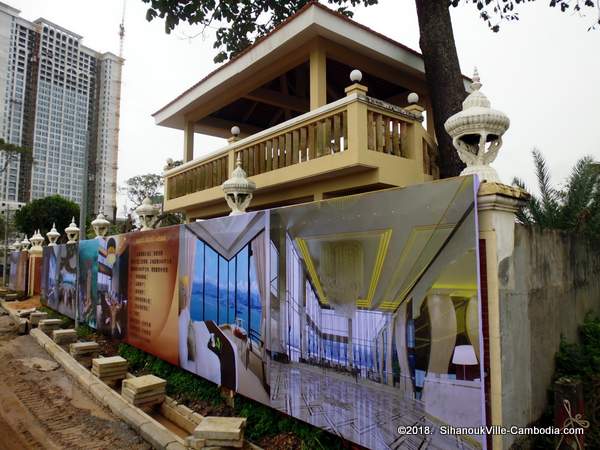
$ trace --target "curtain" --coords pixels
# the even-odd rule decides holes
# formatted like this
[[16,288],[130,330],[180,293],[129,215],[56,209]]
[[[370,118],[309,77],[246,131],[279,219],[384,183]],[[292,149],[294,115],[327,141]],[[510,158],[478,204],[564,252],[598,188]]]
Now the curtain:
[[266,233],[262,232],[251,242],[251,247],[254,258],[259,291],[262,308],[261,309],[261,325],[260,323],[261,340],[266,341],[266,324],[267,296],[269,292],[269,287],[266,282],[266,270],[267,272],[266,261],[265,234]]
[[195,334],[191,319],[190,311],[193,280],[194,262],[197,240],[192,234],[188,232],[185,226],[182,226],[180,233],[180,246],[178,274],[179,332],[179,345],[180,365],[185,369],[194,371],[197,353]]
[[179,312],[186,308],[190,308],[191,295],[193,282],[193,273],[197,239],[192,234],[188,232],[185,226],[181,228],[180,243],[181,241],[179,260],[179,284]]

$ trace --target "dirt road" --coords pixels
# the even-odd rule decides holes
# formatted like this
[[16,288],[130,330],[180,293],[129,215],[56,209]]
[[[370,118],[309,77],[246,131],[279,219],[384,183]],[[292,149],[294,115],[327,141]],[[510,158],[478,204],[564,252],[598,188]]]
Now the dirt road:
[[134,432],[134,431],[87,395],[72,380],[30,336],[18,336],[13,329],[9,316],[3,314],[0,318],[0,450],[57,449],[80,449],[84,450],[103,449],[116,449],[139,450],[152,448]]

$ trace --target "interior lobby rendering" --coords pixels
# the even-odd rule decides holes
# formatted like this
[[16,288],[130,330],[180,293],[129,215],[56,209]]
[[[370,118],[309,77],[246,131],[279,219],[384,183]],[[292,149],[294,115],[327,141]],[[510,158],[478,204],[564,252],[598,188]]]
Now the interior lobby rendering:
[[[400,448],[403,440],[417,438],[397,435],[398,425],[428,424],[435,429],[443,423],[459,426],[477,426],[483,424],[483,392],[477,280],[477,250],[473,178],[457,178],[434,184],[391,190],[272,210],[270,221],[270,318],[269,337],[271,406],[370,448]],[[468,448],[479,445],[475,437],[460,441],[436,433],[426,438],[433,448]]]

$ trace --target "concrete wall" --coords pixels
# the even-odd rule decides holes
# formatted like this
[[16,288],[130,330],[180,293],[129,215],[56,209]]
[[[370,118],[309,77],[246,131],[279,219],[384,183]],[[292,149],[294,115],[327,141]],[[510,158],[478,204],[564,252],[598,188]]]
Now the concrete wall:
[[552,230],[543,230],[517,225],[515,231],[515,244],[514,253],[500,262],[498,270],[500,293],[500,311],[503,421],[505,425],[525,425],[539,418],[547,403],[547,390],[550,386],[554,370],[554,357],[559,348],[561,334],[570,342],[578,340],[578,328],[589,310],[600,316],[600,252],[594,252],[581,237]]

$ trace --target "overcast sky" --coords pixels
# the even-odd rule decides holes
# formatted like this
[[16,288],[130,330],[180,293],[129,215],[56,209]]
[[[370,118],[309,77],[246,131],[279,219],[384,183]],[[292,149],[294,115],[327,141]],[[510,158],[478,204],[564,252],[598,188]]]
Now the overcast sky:
[[[467,5],[452,9],[452,19],[462,72],[471,76],[474,65],[478,67],[483,83],[482,91],[490,98],[493,107],[502,110],[510,117],[511,125],[504,138],[504,145],[494,165],[503,181],[509,183],[514,175],[521,177],[530,185],[536,184],[530,150],[536,145],[546,156],[555,182],[562,182],[578,158],[589,154],[600,160],[600,31],[586,31],[593,18],[561,13],[547,6],[547,0],[519,7],[521,21],[503,23],[499,33],[492,33],[479,18],[475,7]],[[214,69],[212,41],[215,31],[209,29],[204,37],[188,38],[200,30],[183,25],[170,35],[165,34],[161,19],[148,23],[145,19],[146,5],[140,0],[127,0],[125,21],[126,33],[124,51],[125,63],[123,75],[118,182],[138,174],[161,171],[167,158],[181,159],[183,136],[181,131],[155,126],[151,114]],[[21,16],[31,21],[41,16],[85,37],[83,44],[96,50],[119,52],[118,28],[122,13],[122,0],[2,0],[22,11]],[[413,0],[379,0],[379,5],[356,9],[355,20],[419,51],[418,24]],[[221,139],[197,136],[194,155],[215,150],[224,144]]]

